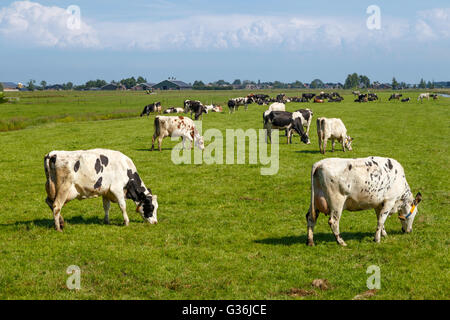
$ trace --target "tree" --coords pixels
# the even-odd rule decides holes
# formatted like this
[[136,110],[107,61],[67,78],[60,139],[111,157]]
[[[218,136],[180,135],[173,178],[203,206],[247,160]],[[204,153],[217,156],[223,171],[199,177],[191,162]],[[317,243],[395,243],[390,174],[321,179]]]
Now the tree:
[[346,79],[344,85],[344,89],[353,89],[358,88],[359,84],[359,78],[357,73],[352,73],[354,74],[349,74]]
[[205,85],[201,80],[198,80],[194,81],[192,88],[193,87],[195,89],[200,89],[205,87]]
[[1,82],[0,84],[0,92],[3,92],[4,90],[3,84]]
[[392,82],[392,88],[393,90],[397,90],[399,88],[399,84],[396,79],[397,78],[393,77]]
[[324,88],[324,83],[319,79],[315,79],[311,82],[310,87],[313,88]]
[[422,77],[421,79],[418,87],[422,89],[425,89],[426,87],[426,83]]
[[65,84],[66,90],[72,90],[73,88],[73,83],[71,82],[69,82]]
[[47,82],[44,80],[43,79],[40,83],[40,84],[42,88],[42,90],[46,90],[45,89],[47,85]]
[[359,87],[364,88],[369,88],[370,86],[370,79],[366,76],[364,75],[360,75],[359,78]]
[[147,83],[147,80],[141,76],[139,76],[136,81],[137,81],[138,84]]
[[235,85],[236,85],[240,86],[241,84],[241,80],[239,79],[235,79],[237,80],[234,80],[232,84]]
[[35,89],[35,85],[36,81],[32,79],[30,79],[27,84],[27,89],[30,91],[34,91]]

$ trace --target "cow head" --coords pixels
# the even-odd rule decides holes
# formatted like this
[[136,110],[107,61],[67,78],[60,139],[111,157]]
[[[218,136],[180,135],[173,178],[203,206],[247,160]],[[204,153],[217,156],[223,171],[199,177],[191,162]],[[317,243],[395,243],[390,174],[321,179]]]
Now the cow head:
[[138,205],[137,204],[136,212],[140,213],[143,219],[151,224],[156,224],[157,222],[157,211],[158,207],[157,196],[155,195],[147,194],[149,195],[141,194]]
[[352,151],[352,147],[351,146],[352,142],[354,139],[349,136],[346,136],[345,141],[344,139],[344,144],[346,148],[350,151]]
[[195,140],[195,144],[200,150],[204,150],[205,146],[204,145],[204,140],[203,136],[199,136],[194,139]]
[[402,207],[402,211],[400,215],[399,216],[402,226],[402,231],[408,233],[412,232],[412,227],[414,219],[417,213],[418,204],[422,201],[422,196],[420,192],[418,192],[415,198],[412,202],[413,203],[407,203]]

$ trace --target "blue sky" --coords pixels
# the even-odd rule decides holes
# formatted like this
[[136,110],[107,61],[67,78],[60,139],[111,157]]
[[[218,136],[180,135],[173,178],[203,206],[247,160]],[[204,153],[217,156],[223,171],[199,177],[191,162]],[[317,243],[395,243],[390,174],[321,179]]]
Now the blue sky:
[[[416,83],[423,77],[427,80],[450,80],[450,3],[446,1],[326,1],[210,1],[198,0],[176,1],[169,0],[131,1],[102,0],[98,1],[53,1],[47,0],[25,1],[0,1],[0,81],[12,81],[45,80],[49,83],[73,82],[82,83],[91,79],[119,80],[125,77],[142,75],[153,83],[171,76],[189,82],[199,79],[204,81],[244,79],[267,81],[311,81],[317,77],[326,82],[343,82],[347,74],[354,72],[367,75],[371,80],[390,81],[394,75],[400,81]],[[365,11],[370,4],[380,7],[381,21],[380,30],[369,30],[365,24],[369,16]],[[67,21],[71,18],[65,10],[71,5],[77,5],[81,12],[81,24],[76,28],[68,28]]]

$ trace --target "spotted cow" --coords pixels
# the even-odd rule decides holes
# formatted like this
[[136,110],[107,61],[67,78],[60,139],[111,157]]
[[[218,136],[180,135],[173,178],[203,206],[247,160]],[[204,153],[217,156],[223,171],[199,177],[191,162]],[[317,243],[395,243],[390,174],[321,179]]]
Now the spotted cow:
[[347,246],[340,234],[339,223],[343,210],[356,211],[375,209],[378,222],[374,240],[378,243],[381,237],[387,236],[384,224],[388,216],[398,212],[403,232],[411,233],[414,219],[417,213],[417,207],[422,198],[420,191],[414,199],[406,179],[403,167],[395,159],[371,156],[367,158],[348,159],[342,158],[327,158],[315,163],[312,167],[311,174],[311,197],[309,210],[306,215],[307,225],[307,245],[314,246],[313,231],[320,212],[330,216],[328,222],[337,242],[343,246]]
[[157,112],[161,113],[162,108],[161,106],[161,102],[156,102],[145,106],[143,110],[140,115],[141,117],[145,115],[149,116],[149,114],[153,112]]
[[347,149],[352,152],[351,144],[354,139],[347,135],[347,130],[344,124],[341,119],[335,118],[326,118],[322,117],[316,119],[318,139],[320,152],[325,155],[328,138],[332,140],[332,152],[334,152],[335,140],[339,141],[342,144],[343,152]]
[[188,140],[190,144],[190,149],[192,146],[192,140],[198,148],[202,150],[204,149],[204,139],[199,133],[196,128],[193,120],[187,117],[179,116],[156,116],[154,122],[154,126],[155,130],[152,138],[152,142],[151,151],[155,150],[154,149],[154,144],[156,139],[158,139],[158,148],[160,152],[161,150],[162,140],[166,137],[182,137],[183,141],[183,147],[185,147],[186,140]]
[[68,202],[74,199],[84,199],[102,196],[105,215],[104,221],[108,224],[109,218],[110,202],[118,203],[123,215],[125,225],[129,225],[129,219],[126,210],[126,199],[132,199],[137,206],[136,211],[140,213],[144,220],[152,224],[157,224],[157,196],[152,194],[151,190],[147,188],[141,179],[132,160],[120,152],[106,149],[91,149],[93,150],[69,151],[53,151],[44,156],[44,167],[47,180],[45,185],[47,194],[46,202],[52,211],[54,218],[54,224],[57,231],[61,231],[64,226],[64,220],[61,214],[62,207]]

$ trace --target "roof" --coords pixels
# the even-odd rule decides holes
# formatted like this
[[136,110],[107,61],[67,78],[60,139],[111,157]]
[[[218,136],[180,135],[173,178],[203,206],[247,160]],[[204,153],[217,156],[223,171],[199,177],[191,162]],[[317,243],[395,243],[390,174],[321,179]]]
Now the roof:
[[190,88],[191,86],[182,81],[174,80],[166,80],[168,81],[175,84],[176,85],[183,88],[184,87],[188,87]]
[[3,86],[5,88],[15,88],[13,89],[17,88],[18,85],[16,83],[10,82],[0,82]]

